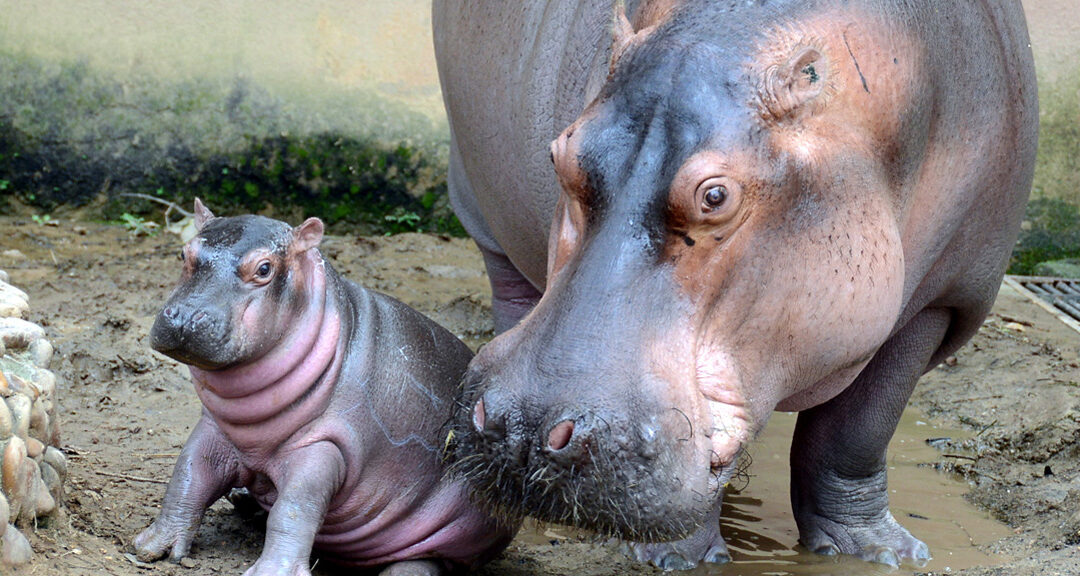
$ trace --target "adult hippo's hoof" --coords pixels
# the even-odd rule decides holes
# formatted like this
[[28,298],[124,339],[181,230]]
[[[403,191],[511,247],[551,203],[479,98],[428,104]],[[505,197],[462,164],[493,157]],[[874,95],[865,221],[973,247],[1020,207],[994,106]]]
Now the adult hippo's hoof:
[[860,526],[846,525],[818,516],[802,519],[800,523],[800,543],[812,552],[824,555],[851,554],[867,561],[899,567],[901,563],[909,562],[922,567],[931,557],[927,545],[913,536],[904,528],[886,511],[887,517],[870,525]]

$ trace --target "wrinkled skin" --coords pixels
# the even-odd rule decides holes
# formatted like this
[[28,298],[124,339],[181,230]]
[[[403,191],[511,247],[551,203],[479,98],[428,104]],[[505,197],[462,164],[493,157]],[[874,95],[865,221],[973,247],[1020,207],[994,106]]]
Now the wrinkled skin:
[[449,181],[454,208],[484,254],[492,285],[496,325],[502,332],[471,361],[456,427],[457,466],[491,509],[506,516],[533,515],[647,543],[631,546],[637,558],[671,569],[728,559],[717,525],[719,502],[742,449],[775,410],[801,411],[791,453],[793,510],[803,546],[824,554],[845,553],[892,565],[929,558],[928,548],[894,520],[887,507],[885,450],[916,380],[972,336],[993,302],[1016,235],[1032,177],[1038,114],[1032,61],[1020,2],[770,1],[639,0],[612,18],[610,1],[502,3],[435,0],[433,12],[436,54],[452,135]]
[[500,524],[470,503],[464,485],[442,477],[443,426],[452,413],[453,396],[472,354],[456,337],[398,301],[340,278],[317,250],[324,226],[315,218],[296,228],[262,217],[216,218],[196,200],[198,235],[183,248],[183,272],[178,286],[155,321],[150,337],[153,348],[189,365],[204,412],[181,453],[157,519],[135,539],[134,546],[141,560],[187,556],[204,510],[233,487],[244,487],[269,512],[264,550],[246,575],[308,575],[313,546],[324,560],[344,565],[385,566],[384,574],[433,575],[478,565],[506,547],[517,524]]

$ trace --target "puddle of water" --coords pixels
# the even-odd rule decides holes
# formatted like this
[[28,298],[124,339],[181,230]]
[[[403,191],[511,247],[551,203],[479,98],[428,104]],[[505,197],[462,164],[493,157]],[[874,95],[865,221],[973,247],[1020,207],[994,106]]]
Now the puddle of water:
[[[924,423],[916,411],[907,410],[890,445],[888,457],[890,508],[897,520],[931,548],[932,560],[923,567],[905,565],[897,572],[888,567],[845,556],[837,558],[816,555],[798,547],[798,533],[790,510],[788,453],[796,419],[796,414],[775,413],[762,436],[749,449],[754,461],[749,471],[752,479],[742,493],[727,495],[721,524],[733,561],[723,566],[703,566],[683,574],[698,576],[797,576],[820,575],[869,576],[930,571],[944,573],[974,566],[993,566],[1009,559],[979,551],[979,546],[993,542],[1011,534],[1008,528],[964,500],[965,484],[922,464],[939,461],[940,453],[924,443],[927,438],[964,438],[970,434]],[[575,533],[573,529],[554,526],[538,527],[528,522],[518,539],[533,544],[541,544]]]
[[[837,574],[864,576],[894,573],[889,568],[845,557],[836,559],[813,554],[797,547],[798,533],[790,510],[788,453],[796,414],[775,413],[762,436],[749,449],[754,462],[750,468],[751,480],[746,489],[725,499],[722,529],[734,559],[729,566],[700,568],[690,574],[737,574],[741,576],[771,576]],[[1007,527],[962,499],[966,485],[928,467],[918,465],[939,460],[939,451],[926,445],[926,438],[967,437],[968,433],[925,424],[914,410],[907,410],[888,449],[890,508],[899,522],[930,547],[932,561],[917,570],[941,572],[975,566],[995,565],[1008,559],[981,552],[978,546],[1006,537],[1011,533]],[[915,567],[903,566],[901,572],[910,572]]]

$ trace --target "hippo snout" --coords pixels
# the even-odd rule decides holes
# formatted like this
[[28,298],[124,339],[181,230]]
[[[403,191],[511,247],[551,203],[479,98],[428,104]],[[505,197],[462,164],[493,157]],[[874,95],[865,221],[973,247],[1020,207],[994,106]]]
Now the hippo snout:
[[709,472],[709,463],[693,456],[695,443],[704,440],[683,432],[687,422],[678,410],[659,409],[654,413],[635,402],[609,398],[572,397],[548,398],[531,394],[514,394],[509,387],[491,386],[482,378],[468,383],[455,426],[455,445],[451,455],[455,470],[469,480],[480,503],[493,512],[507,517],[533,516],[545,521],[568,523],[633,540],[681,537],[700,522],[712,502],[707,494],[718,489]]
[[570,414],[546,418],[551,423],[545,424],[530,425],[525,418],[515,418],[515,426],[507,427],[508,415],[496,405],[489,409],[489,402],[482,396],[473,404],[472,421],[474,430],[488,443],[501,444],[503,449],[509,452],[528,455],[537,451],[536,457],[548,459],[554,464],[572,460],[579,465],[584,465],[590,448],[593,443],[594,430],[592,426],[585,423],[584,418]]
[[223,351],[222,343],[227,339],[227,320],[220,315],[201,307],[196,307],[174,304],[170,304],[163,308],[156,318],[150,333],[152,348],[179,361],[202,367],[214,367],[223,363],[222,355]]

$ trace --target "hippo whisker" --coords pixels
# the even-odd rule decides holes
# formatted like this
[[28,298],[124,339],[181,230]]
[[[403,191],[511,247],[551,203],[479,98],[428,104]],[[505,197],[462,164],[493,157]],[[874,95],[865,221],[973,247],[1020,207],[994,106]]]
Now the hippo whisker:
[[693,439],[694,435],[693,423],[689,417],[686,413],[677,407],[673,407],[670,409],[677,412],[685,418],[690,429],[690,436],[687,438],[678,438],[677,440],[681,442],[688,441]]

